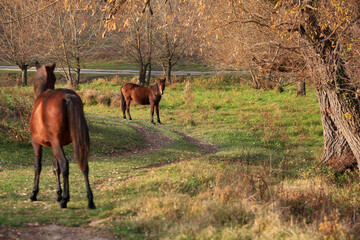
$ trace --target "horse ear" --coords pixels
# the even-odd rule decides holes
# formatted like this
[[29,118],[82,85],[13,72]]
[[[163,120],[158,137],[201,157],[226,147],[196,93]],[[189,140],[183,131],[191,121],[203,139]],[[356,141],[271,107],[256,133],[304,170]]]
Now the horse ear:
[[37,60],[35,63],[36,69],[39,69],[41,66],[39,62]]
[[56,66],[56,63],[53,63],[50,67],[51,70],[54,71]]

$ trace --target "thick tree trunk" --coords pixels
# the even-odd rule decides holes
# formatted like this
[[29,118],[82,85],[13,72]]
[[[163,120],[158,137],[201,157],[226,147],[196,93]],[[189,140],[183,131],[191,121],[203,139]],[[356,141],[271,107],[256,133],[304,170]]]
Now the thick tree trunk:
[[348,143],[345,137],[337,126],[335,117],[334,119],[334,114],[332,103],[336,101],[337,97],[332,94],[329,94],[330,89],[321,88],[317,89],[317,93],[321,115],[321,119],[323,127],[324,146],[324,150],[323,155],[321,161],[322,164],[331,166],[337,169],[342,172],[349,168],[353,168],[356,164],[356,160]]

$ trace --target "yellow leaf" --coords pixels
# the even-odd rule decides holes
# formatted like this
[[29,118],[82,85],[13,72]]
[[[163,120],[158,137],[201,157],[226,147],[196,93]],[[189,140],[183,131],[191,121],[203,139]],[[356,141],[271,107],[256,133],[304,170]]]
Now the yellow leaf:
[[276,9],[280,6],[281,2],[281,0],[279,0],[276,4],[274,8],[275,9]]

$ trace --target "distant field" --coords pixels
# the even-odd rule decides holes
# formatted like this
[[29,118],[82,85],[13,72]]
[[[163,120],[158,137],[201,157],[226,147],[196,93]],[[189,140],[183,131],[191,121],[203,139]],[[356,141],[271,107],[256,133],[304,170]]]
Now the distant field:
[[[138,70],[139,66],[136,64],[127,63],[121,60],[109,60],[103,59],[99,61],[97,60],[93,60],[86,64],[86,68],[93,69],[99,68],[100,69],[110,69],[131,70]],[[174,71],[205,71],[216,70],[212,67],[204,66],[204,64],[192,62],[180,63],[174,67]],[[152,66],[152,70],[162,71],[162,68],[156,64]]]
[[[357,173],[348,172],[342,175],[328,168],[318,166],[323,146],[322,129],[319,110],[315,92],[309,85],[307,96],[295,98],[296,90],[294,86],[287,87],[282,94],[271,91],[255,90],[249,87],[249,75],[188,78],[183,82],[167,86],[160,104],[160,113],[163,124],[154,126],[150,124],[149,107],[137,105],[130,108],[134,122],[123,121],[119,106],[109,106],[90,101],[84,108],[89,122],[92,145],[90,164],[90,180],[93,187],[97,209],[93,211],[86,210],[86,191],[80,171],[73,162],[70,167],[70,189],[71,199],[66,210],[59,210],[55,201],[55,178],[51,170],[51,151],[45,151],[43,173],[40,182],[39,202],[28,202],[27,198],[31,191],[33,178],[33,155],[29,140],[17,144],[14,137],[0,131],[0,226],[25,227],[30,223],[101,228],[122,239],[356,239],[360,232],[358,221],[360,205],[360,187]],[[79,92],[85,101],[86,92],[91,90],[95,97],[108,95],[113,100],[126,79],[103,79],[94,80],[91,84],[82,84]],[[143,135],[133,129],[132,125],[173,139],[163,143],[160,150],[151,151],[136,155],[121,155],[145,144]],[[217,153],[206,154],[206,150],[182,134],[188,135],[200,141],[216,145]],[[72,147],[67,147],[65,151],[72,161]],[[7,88],[2,93],[20,90],[22,88]],[[192,82],[184,93],[186,81]],[[24,90],[31,95],[31,87]]]

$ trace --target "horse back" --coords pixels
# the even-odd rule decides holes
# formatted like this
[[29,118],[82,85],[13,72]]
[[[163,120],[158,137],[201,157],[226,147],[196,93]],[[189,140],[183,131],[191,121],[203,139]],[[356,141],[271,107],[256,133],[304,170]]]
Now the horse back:
[[37,97],[35,101],[34,107],[31,115],[30,126],[31,135],[33,140],[40,144],[44,146],[51,146],[51,143],[59,143],[62,145],[68,145],[71,141],[68,119],[68,115],[66,103],[66,95],[70,94],[78,96],[74,91],[67,89],[57,89],[55,90],[48,90],[44,92]]
[[122,88],[121,90],[123,94],[125,99],[134,101],[138,104],[143,105],[149,105],[151,100],[150,100],[152,96],[152,92],[150,88],[149,87],[145,87],[132,83],[126,83]]

